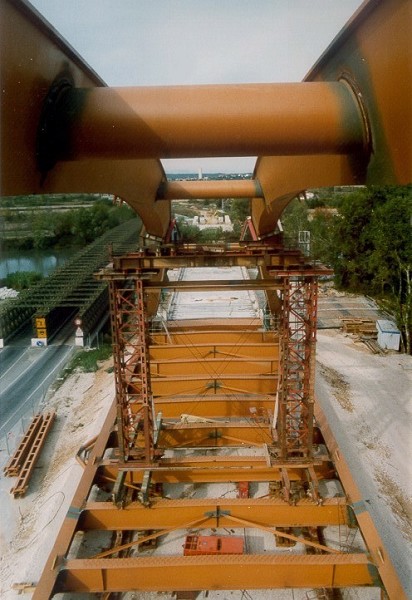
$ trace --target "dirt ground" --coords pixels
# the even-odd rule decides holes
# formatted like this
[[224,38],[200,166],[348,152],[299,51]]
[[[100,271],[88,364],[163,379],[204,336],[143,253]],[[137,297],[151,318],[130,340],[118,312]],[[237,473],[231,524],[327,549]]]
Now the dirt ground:
[[82,469],[75,459],[75,455],[81,445],[98,433],[114,395],[114,381],[110,361],[101,364],[101,368],[95,373],[75,373],[65,381],[57,391],[51,391],[46,399],[44,410],[56,409],[57,417],[38,462],[27,493],[23,498],[14,499],[9,490],[15,485],[15,478],[4,477],[2,471],[0,478],[1,527],[0,540],[0,599],[5,600],[14,600],[18,598],[30,598],[31,594],[19,595],[18,591],[13,589],[13,584],[37,582],[53,545],[56,534],[67,512],[73,495],[81,476]]
[[355,480],[369,506],[375,523],[405,587],[412,598],[412,485],[411,481],[412,421],[412,357],[390,351],[383,355],[372,354],[365,345],[352,336],[343,334],[337,330],[318,331],[316,394],[341,450],[350,466]]

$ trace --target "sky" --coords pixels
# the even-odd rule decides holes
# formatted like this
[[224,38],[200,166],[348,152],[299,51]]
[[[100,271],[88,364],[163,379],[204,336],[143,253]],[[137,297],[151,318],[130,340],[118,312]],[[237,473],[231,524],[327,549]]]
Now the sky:
[[[75,49],[109,86],[172,85],[296,82],[302,79],[356,10],[362,4],[361,0],[30,0],[33,5]],[[255,158],[242,157],[222,159],[179,159],[162,161],[167,172],[197,172],[200,167],[205,172],[247,172],[253,170]]]

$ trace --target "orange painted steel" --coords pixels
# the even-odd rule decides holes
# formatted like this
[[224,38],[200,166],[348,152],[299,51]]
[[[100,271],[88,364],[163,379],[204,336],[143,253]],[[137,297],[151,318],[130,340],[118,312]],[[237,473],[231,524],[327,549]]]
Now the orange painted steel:
[[281,458],[304,457],[310,460],[313,456],[313,409],[314,387],[315,348],[317,317],[317,277],[305,277],[302,273],[301,277],[284,277],[283,282],[281,321],[281,341],[282,345],[279,393],[279,405],[276,425]]
[[45,600],[53,597],[53,590],[55,582],[62,564],[70,549],[70,546],[76,531],[77,524],[85,501],[89,494],[99,468],[99,463],[109,442],[111,433],[114,426],[116,415],[116,404],[113,402],[108,412],[96,442],[91,450],[88,462],[85,467],[83,474],[72,499],[70,507],[61,527],[45,565],[43,573],[35,590],[33,597],[36,600]]
[[56,150],[56,159],[119,158],[167,158],[209,156],[276,155],[330,153],[344,154],[368,148],[367,132],[357,98],[349,86],[342,82],[311,82],[309,83],[223,85],[120,88],[68,89],[54,109],[58,112],[57,124],[67,137],[62,136],[61,147]]
[[225,418],[229,417],[235,411],[238,416],[244,418],[250,418],[251,414],[270,411],[273,407],[275,402],[275,396],[270,394],[252,394],[242,395],[237,392],[232,399],[222,392],[221,394],[200,395],[189,394],[185,396],[161,396],[154,398],[155,406],[157,411],[162,413],[164,417],[171,418],[180,418],[182,413],[189,413],[195,411],[197,416],[208,418],[220,417]]
[[2,101],[0,116],[0,134],[2,153],[0,176],[0,192],[2,196],[31,194],[88,193],[113,194],[125,200],[140,215],[148,233],[162,238],[166,233],[170,220],[170,202],[155,202],[159,184],[167,178],[158,160],[113,160],[60,162],[43,180],[37,162],[37,143],[41,114],[48,92],[56,80],[67,79],[75,86],[84,87],[106,86],[104,82],[76,52],[26,0],[0,0],[0,42]]
[[243,554],[244,550],[244,541],[243,537],[227,536],[218,536],[214,535],[208,536],[188,535],[185,540],[183,552],[185,556],[214,555],[224,555]]
[[43,415],[39,413],[34,416],[27,430],[15,451],[6,465],[3,470],[6,476],[17,476],[20,472],[33,444],[39,429],[43,420]]
[[[295,464],[276,462],[271,466],[255,463],[253,468],[242,466],[238,467],[228,461],[225,465],[210,468],[204,467],[195,468],[180,466],[162,468],[161,466],[151,469],[152,482],[158,484],[173,484],[180,483],[193,484],[206,483],[211,484],[220,483],[249,481],[250,482],[283,482],[285,470],[291,483],[296,482],[301,485],[308,482],[308,464]],[[135,485],[142,485],[146,468],[139,466],[134,467],[125,463],[113,463],[104,460],[100,465],[97,477],[97,482],[114,481],[120,472],[125,473],[128,484]],[[336,476],[330,460],[314,463],[315,471],[321,480]],[[211,448],[201,447],[197,449],[204,452]],[[243,446],[241,445],[232,449],[232,453]],[[282,498],[287,497],[282,489]]]
[[[186,524],[244,526],[270,529],[277,518],[286,529],[302,521],[315,529],[329,519],[348,521],[340,501],[334,508],[320,497],[318,480],[336,478],[334,460],[351,502],[362,502],[348,470],[318,413],[332,455],[312,455],[314,293],[302,290],[310,311],[300,313],[297,327],[289,329],[290,315],[301,308],[289,298],[296,276],[312,283],[321,270],[306,268],[296,253],[283,252],[274,233],[278,219],[290,199],[305,188],[350,183],[409,183],[412,179],[410,102],[412,81],[411,35],[412,5],[409,0],[367,0],[302,83],[256,85],[110,89],[25,0],[0,0],[2,80],[1,143],[3,150],[0,187],[3,194],[92,192],[111,193],[127,201],[143,220],[147,233],[158,242],[170,231],[170,196],[196,194],[252,198],[252,219],[247,230],[254,240],[243,255],[240,248],[183,249],[178,259],[154,250],[115,263],[120,276],[112,282],[114,303],[121,292],[121,306],[114,319],[117,407],[113,406],[84,467],[83,476],[33,598],[46,600],[59,591],[121,592],[138,589],[162,591],[179,590],[381,585],[380,574],[391,597],[405,599],[398,577],[366,509],[356,515],[369,546],[366,552],[285,556],[251,554],[237,557],[128,557],[126,552],[139,545],[139,540],[123,540],[122,531],[137,532],[132,505],[138,498],[144,505],[144,531],[153,524],[156,493],[162,495],[161,485],[231,482],[265,482],[277,501],[252,521],[248,514],[254,499],[230,500],[232,515],[223,515],[224,500],[208,499],[209,506],[183,501],[181,513],[173,500],[161,499],[164,520],[175,519],[168,527],[176,529],[178,511]],[[283,301],[283,335],[260,332],[261,340],[253,338],[257,325],[246,319],[230,324],[217,320],[183,321],[148,342],[145,318],[154,315],[167,268],[221,265],[256,266],[265,281],[249,285]],[[167,181],[158,156],[252,155],[260,154],[252,182],[194,183],[184,189]],[[112,495],[115,506],[106,501],[93,514],[94,526],[109,504],[105,529],[120,527],[104,555],[111,556],[124,551],[123,558],[76,557],[75,533],[89,537],[79,529],[87,497],[98,488]],[[176,349],[186,334],[193,351],[211,345],[234,363],[226,375],[214,370],[224,364],[199,357],[210,370],[202,380],[188,354]],[[250,349],[270,355],[276,342],[281,369],[271,359],[268,376],[250,358]],[[166,357],[153,357],[167,344],[180,374],[162,373]],[[280,391],[282,427],[274,428],[276,392]],[[248,346],[227,347],[249,327]],[[139,271],[129,282],[131,292],[119,290],[130,269]],[[228,287],[228,282],[198,284],[199,289]],[[311,531],[309,547],[326,549]],[[260,236],[274,244],[272,255],[258,240]],[[305,543],[305,539],[283,531],[276,533]],[[279,314],[271,316],[267,325],[275,328]],[[144,288],[148,291],[149,310],[143,304]],[[201,395],[187,388],[197,382]],[[201,418],[197,428],[185,421]],[[158,532],[144,535],[146,540],[159,537]]]
[[[227,511],[242,519],[249,519],[253,514],[253,520],[257,525],[277,527],[287,526],[293,527],[340,525],[347,523],[347,503],[345,498],[338,498],[326,499],[320,504],[316,505],[308,499],[301,500],[294,506],[280,499],[259,498],[249,498],[246,504],[242,499],[210,498],[206,499],[190,499],[178,500],[154,499],[148,508],[138,502],[130,503],[121,510],[109,503],[95,502],[88,502],[82,511],[78,526],[79,530],[126,530],[132,521],[135,527],[142,530],[161,529],[178,526],[191,521],[202,518],[206,512],[216,512],[219,506],[222,512],[219,518],[219,527],[231,528],[235,525],[224,515]],[[210,521],[197,527],[201,528],[210,528]]]
[[110,309],[112,331],[115,383],[118,415],[119,437],[119,448],[122,460],[127,460],[135,449],[134,458],[138,459],[141,463],[150,465],[154,459],[154,432],[151,383],[149,362],[147,317],[143,289],[143,283],[141,278],[128,283],[121,281],[110,281],[109,289]]
[[373,566],[364,554],[344,554],[330,556],[320,555],[263,555],[180,557],[170,556],[148,558],[100,559],[89,561],[82,559],[68,560],[60,572],[55,589],[61,592],[68,591],[97,593],[105,591],[110,592],[134,590],[142,591],[157,590],[155,591],[214,589],[251,589],[258,585],[260,589],[270,589],[278,587],[312,588],[315,580],[317,587],[349,587],[374,585]]
[[[143,272],[147,270],[151,273],[165,269],[196,267],[242,266],[250,268],[257,267],[266,269],[267,275],[265,279],[249,279],[246,283],[244,279],[242,284],[252,287],[265,286],[269,285],[269,276],[274,270],[277,274],[287,269],[289,276],[304,268],[308,275],[312,274],[323,275],[331,274],[330,270],[320,265],[314,270],[307,264],[307,260],[298,249],[285,249],[282,243],[273,244],[262,242],[227,243],[215,242],[211,244],[179,244],[176,250],[170,248],[164,253],[157,252],[151,248],[146,248],[138,252],[133,252],[113,259],[113,266],[118,271]],[[194,281],[183,281],[175,282],[162,279],[148,282],[148,287],[172,286],[183,287],[193,285]],[[105,276],[104,269],[101,277]],[[233,285],[237,282],[232,280]]]
[[[159,437],[159,447],[167,447],[171,448],[176,447],[202,447],[203,449],[208,447],[237,446],[240,444],[246,446],[260,446],[264,443],[270,444],[272,439],[270,431],[251,423],[235,423],[237,424],[223,423],[216,424],[199,422],[193,423],[183,423],[181,421],[176,423],[163,425]],[[273,402],[267,406],[267,408],[273,407]],[[216,416],[216,411],[212,413]]]
[[156,197],[160,200],[195,199],[236,198],[253,198],[262,196],[262,191],[257,180],[246,179],[240,180],[226,179],[228,180],[209,180],[191,181],[187,180],[179,181],[168,181],[160,186]]
[[254,172],[263,190],[264,199],[252,199],[252,221],[259,237],[272,232],[285,207],[296,195],[306,189],[328,186],[371,184],[382,185],[407,184],[412,182],[412,121],[411,117],[412,93],[412,3],[408,0],[368,0],[363,4],[305,77],[306,82],[347,80],[361,98],[368,124],[371,146],[371,155],[339,155],[335,153],[307,156],[259,156]]
[[[307,188],[331,185],[374,183],[378,184],[407,183],[412,182],[411,130],[410,107],[412,95],[412,61],[410,49],[412,10],[410,0],[368,0],[362,7],[306,77],[304,83],[286,84],[284,95],[291,85],[301,89],[339,89],[338,96],[326,94],[326,103],[329,107],[333,122],[340,114],[339,95],[345,88],[350,100],[344,103],[347,109],[361,112],[360,123],[369,145],[364,151],[338,154],[324,146],[318,150],[321,154],[303,155],[295,144],[296,156],[266,156],[262,153],[256,165],[255,178],[262,191],[252,202],[253,225],[257,235],[262,236],[272,233],[284,208],[297,193]],[[3,195],[85,192],[114,194],[126,200],[141,217],[149,234],[162,238],[167,232],[170,221],[170,201],[156,202],[159,187],[167,181],[159,160],[122,160],[117,156],[111,160],[60,161],[42,178],[36,159],[38,154],[37,139],[43,105],[53,86],[65,80],[70,88],[111,95],[111,91],[104,88],[105,84],[62,38],[23,0],[2,0],[0,10],[3,103],[1,114],[1,145],[8,150],[3,152],[0,187]],[[324,128],[329,131],[329,148],[333,145],[334,129],[344,133],[342,143],[350,145],[348,137],[351,127],[348,123],[329,123],[325,121],[313,132],[315,141]],[[289,139],[279,139],[281,144],[292,145],[296,123],[293,115]],[[187,107],[195,113],[207,112],[206,102]],[[216,100],[223,94],[224,86],[216,89]],[[176,97],[185,96],[184,88],[177,88]],[[194,100],[203,95],[201,90],[193,90]],[[64,152],[58,147],[52,161]],[[236,96],[235,88],[228,87],[228,94]],[[238,141],[245,146],[250,132],[245,131],[245,142]],[[312,117],[308,116],[305,126],[310,128]],[[323,106],[315,107],[315,114],[322,112]],[[239,127],[234,137],[241,137]],[[216,116],[221,112],[218,106]]]
[[36,464],[46,440],[48,434],[52,426],[56,416],[55,412],[51,411],[42,415],[40,425],[35,434],[26,457],[18,473],[18,478],[16,483],[10,491],[13,493],[14,497],[21,497],[25,495],[29,485],[29,481],[33,473]]

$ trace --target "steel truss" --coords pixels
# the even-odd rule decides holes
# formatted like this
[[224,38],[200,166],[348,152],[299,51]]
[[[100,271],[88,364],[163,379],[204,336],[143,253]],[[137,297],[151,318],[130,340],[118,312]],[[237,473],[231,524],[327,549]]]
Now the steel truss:
[[27,319],[33,317],[33,336],[41,338],[51,337],[62,320],[62,315],[70,314],[70,310],[78,315],[82,322],[82,329],[88,334],[107,308],[107,295],[105,282],[97,281],[93,278],[93,274],[110,260],[109,247],[113,252],[122,253],[135,248],[137,235],[141,222],[133,219],[112,229],[77,253],[64,265],[34,287],[20,293],[18,297],[9,301],[0,307],[0,338],[9,339]]
[[300,459],[304,458],[310,461],[313,456],[313,418],[315,353],[317,306],[317,276],[292,277],[286,276],[283,281],[283,304],[281,316],[281,323],[282,365],[280,373],[281,381],[279,389],[279,410],[277,422],[278,441],[281,458],[286,460]]
[[[109,282],[116,397],[101,434],[88,448],[88,459],[83,461],[84,475],[33,599],[43,600],[61,592],[121,593],[128,591],[193,591],[212,589],[270,589],[288,587],[316,589],[381,585],[376,561],[371,561],[367,552],[339,543],[325,543],[323,527],[331,527],[347,536],[355,518],[347,497],[321,497],[319,481],[337,478],[334,466],[318,430],[314,429],[313,386],[316,331],[317,278],[326,271],[307,262],[304,257],[257,244],[208,249],[166,246],[116,258],[99,276]],[[251,290],[275,291],[282,299],[282,312],[269,319],[228,324],[204,321],[163,323],[161,329],[149,325],[160,290],[245,289],[245,281],[223,281],[169,282],[164,270],[176,267],[183,256],[190,266],[230,265],[255,266],[266,263],[267,279],[249,281]],[[184,556],[175,551],[168,555],[144,555],[146,545],[153,549],[172,537],[182,537],[195,529],[207,535],[211,531],[243,531],[245,535],[270,535],[274,545],[301,548],[291,556],[251,552],[233,556]],[[180,487],[209,485],[205,498],[182,498],[177,491]],[[214,497],[213,486],[229,482],[237,489],[237,498]],[[260,497],[248,497],[251,482],[270,492]],[[93,539],[103,539],[103,547],[93,549]],[[372,547],[381,542],[373,529]],[[84,545],[79,556],[77,539]]]
[[148,359],[148,335],[143,288],[143,282],[140,278],[129,281],[111,280],[109,291],[112,329],[115,382],[118,421],[119,449],[120,456],[123,461],[133,460],[146,465],[152,464],[155,455],[154,442],[153,409]]
[[[264,289],[279,288],[282,294],[281,353],[280,385],[278,389],[272,388],[270,393],[279,395],[278,417],[276,423],[277,438],[270,441],[282,461],[306,460],[309,467],[313,460],[312,442],[313,432],[314,353],[316,336],[316,282],[319,275],[325,273],[325,269],[307,264],[301,254],[272,248],[265,244],[234,245],[208,250],[203,247],[167,247],[155,252],[148,250],[118,258],[111,269],[103,273],[102,278],[110,280],[110,300],[119,431],[119,449],[122,460],[130,465],[134,461],[149,466],[155,462],[155,408],[153,400],[149,362],[149,339],[145,293],[159,288],[190,289]],[[208,281],[186,282],[150,281],[150,272],[159,272],[162,267],[180,265],[179,256],[187,260],[189,255],[191,264],[205,265],[216,264],[267,264],[270,280],[231,281]],[[292,260],[295,264],[293,276],[289,276]],[[222,383],[214,378],[214,388]],[[289,489],[287,477],[284,488]]]

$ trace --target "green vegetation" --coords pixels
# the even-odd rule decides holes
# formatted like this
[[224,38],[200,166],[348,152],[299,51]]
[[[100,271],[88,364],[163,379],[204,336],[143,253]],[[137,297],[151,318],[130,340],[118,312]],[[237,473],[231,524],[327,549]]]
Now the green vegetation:
[[42,200],[42,204],[38,205],[39,198],[7,198],[2,201],[3,234],[3,247],[23,249],[40,249],[67,246],[82,246],[91,242],[109,230],[125,221],[135,217],[135,213],[126,205],[118,206],[113,204],[110,199],[83,196],[72,198],[69,203],[64,196],[65,201],[64,210],[61,206],[63,199],[56,202]]
[[[334,268],[336,287],[352,292],[366,294],[373,297],[381,307],[394,316],[401,332],[404,350],[408,353],[412,351],[412,187],[412,186],[371,187],[359,189],[348,194],[337,194],[316,209],[310,221],[306,201],[293,200],[285,212],[283,222],[286,236],[296,242],[298,231],[306,230],[311,232],[311,255]],[[337,211],[330,211],[331,206],[337,207]]]
[[20,271],[8,274],[4,280],[4,285],[9,288],[19,291],[27,289],[36,284],[44,278],[41,273],[30,271]]
[[109,344],[104,344],[99,348],[79,351],[65,370],[65,375],[66,377],[76,371],[87,372],[94,372],[98,370],[100,361],[104,361],[111,357],[112,353],[112,346]]

